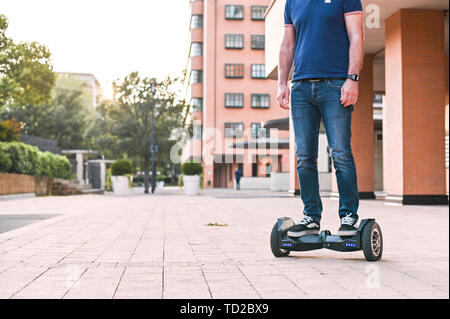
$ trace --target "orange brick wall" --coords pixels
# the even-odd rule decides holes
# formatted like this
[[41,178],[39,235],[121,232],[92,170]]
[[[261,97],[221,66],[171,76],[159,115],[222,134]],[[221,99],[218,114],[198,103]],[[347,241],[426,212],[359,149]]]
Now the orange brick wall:
[[16,174],[12,174],[0,173],[0,195],[9,195],[31,193],[35,193],[35,176]]
[[386,20],[386,103],[383,133],[384,137],[384,177],[385,189],[389,195],[440,195],[445,194],[445,156],[444,151],[445,125],[444,105],[445,89],[444,16],[442,11],[434,10],[409,10],[402,9]]

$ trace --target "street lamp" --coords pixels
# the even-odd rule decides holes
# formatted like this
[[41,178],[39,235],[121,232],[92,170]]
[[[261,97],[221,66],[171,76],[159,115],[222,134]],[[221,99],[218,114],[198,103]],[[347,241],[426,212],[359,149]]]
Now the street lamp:
[[155,141],[155,134],[154,130],[155,120],[154,114],[155,104],[155,83],[153,80],[152,85],[152,114],[151,143],[151,147],[150,151],[151,153],[152,169],[151,190],[152,194],[154,193],[156,184],[156,180],[155,155],[156,150]]

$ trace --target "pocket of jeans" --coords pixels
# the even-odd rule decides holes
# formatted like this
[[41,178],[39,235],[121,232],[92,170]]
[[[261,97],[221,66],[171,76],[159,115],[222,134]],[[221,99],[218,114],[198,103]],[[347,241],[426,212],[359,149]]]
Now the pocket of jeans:
[[301,82],[295,81],[297,82],[292,82],[291,90],[298,90],[300,86]]
[[333,88],[342,88],[342,87],[344,84],[346,80],[342,79],[343,80],[326,80],[327,85]]

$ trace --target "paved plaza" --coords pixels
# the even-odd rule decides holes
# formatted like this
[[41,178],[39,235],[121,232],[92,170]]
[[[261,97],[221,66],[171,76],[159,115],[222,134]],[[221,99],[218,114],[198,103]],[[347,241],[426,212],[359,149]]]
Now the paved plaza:
[[[152,196],[144,195],[138,190],[132,197],[120,198],[110,194],[63,197],[26,198],[0,201],[0,217],[11,216],[15,220],[23,214],[28,221],[31,215],[40,216],[31,222],[0,234],[0,298],[246,298],[449,298],[449,212],[447,206],[389,206],[380,201],[360,201],[360,218],[375,217],[382,227],[384,238],[384,252],[382,261],[375,263],[366,262],[362,252],[344,253],[326,250],[307,252],[294,252],[287,258],[273,258],[269,245],[270,230],[278,217],[287,216],[299,219],[300,199],[277,193],[261,191],[205,190],[197,197],[186,197],[176,188],[165,188]],[[324,216],[321,227],[335,232],[339,226],[337,216],[338,200],[324,197]],[[41,217],[48,214],[50,218]]]

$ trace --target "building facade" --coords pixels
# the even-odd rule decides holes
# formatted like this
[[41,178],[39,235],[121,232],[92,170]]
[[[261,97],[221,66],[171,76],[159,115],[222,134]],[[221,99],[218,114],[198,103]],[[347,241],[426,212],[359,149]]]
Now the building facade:
[[288,142],[289,133],[285,131],[267,130],[263,128],[262,122],[287,116],[279,107],[276,99],[277,89],[277,82],[266,78],[265,59],[265,13],[270,0],[201,0],[191,2],[191,13],[189,52],[189,59],[187,72],[188,96],[191,107],[191,118],[193,126],[193,136],[184,148],[184,158],[201,161],[204,167],[204,187],[234,187],[234,171],[239,167],[243,172],[244,180],[257,189],[262,186],[273,172],[289,172],[289,149],[279,147],[283,141]]

